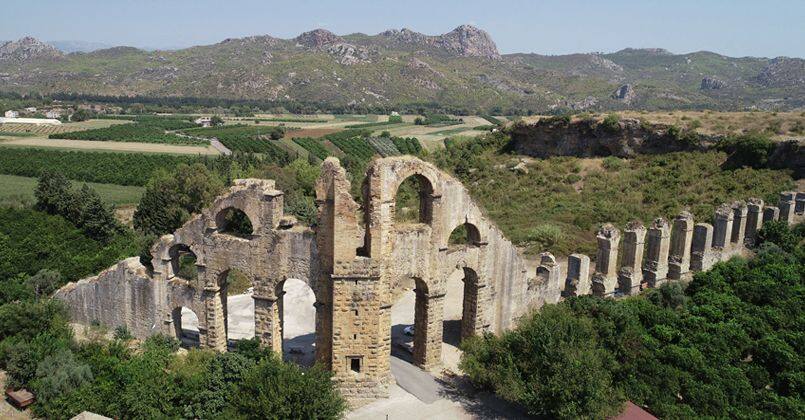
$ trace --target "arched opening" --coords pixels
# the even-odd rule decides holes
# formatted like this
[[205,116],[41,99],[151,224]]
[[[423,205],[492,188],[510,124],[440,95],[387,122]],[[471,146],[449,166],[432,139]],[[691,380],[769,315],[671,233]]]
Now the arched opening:
[[176,244],[170,248],[168,253],[171,261],[172,276],[179,277],[186,280],[196,280],[198,277],[198,273],[196,264],[197,258],[190,248],[190,247],[184,244]]
[[403,285],[404,292],[399,295],[391,309],[391,356],[409,363],[424,366],[428,361],[426,342],[427,338],[428,312],[429,297],[427,285],[421,279],[412,278]]
[[278,286],[277,296],[281,311],[281,327],[283,342],[283,356],[286,361],[292,361],[302,366],[312,366],[315,362],[316,318],[316,300],[314,292],[306,282],[296,279],[287,279]]
[[404,223],[420,223],[429,224],[432,222],[433,210],[433,186],[427,178],[419,174],[415,174],[405,179],[398,187],[395,197],[395,222]]
[[224,272],[219,276],[218,283],[220,290],[219,294],[223,312],[226,335],[228,344],[237,341],[254,337],[255,333],[253,290],[249,277],[237,269],[231,269]]
[[470,223],[463,223],[455,228],[451,233],[448,239],[448,248],[458,248],[468,246],[478,246],[481,242],[480,232],[476,226]]
[[454,271],[448,278],[445,298],[443,324],[443,339],[442,358],[446,367],[457,369],[460,356],[459,346],[462,340],[475,334],[478,320],[478,278],[475,271],[467,267]]
[[172,320],[176,337],[181,343],[182,347],[188,348],[199,347],[200,345],[199,326],[199,320],[197,315],[190,309],[186,307],[177,307],[172,312]]
[[233,207],[229,207],[220,211],[216,217],[216,223],[219,232],[242,238],[249,238],[254,234],[253,225],[249,217],[241,210]]

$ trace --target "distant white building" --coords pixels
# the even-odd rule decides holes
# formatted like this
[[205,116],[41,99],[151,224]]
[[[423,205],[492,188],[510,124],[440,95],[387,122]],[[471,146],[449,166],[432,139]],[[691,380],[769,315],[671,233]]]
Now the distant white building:
[[37,110],[37,108],[35,107],[29,107],[25,108],[25,111],[30,112],[36,112]]
[[399,116],[400,114],[396,111],[392,111],[390,115],[393,116]]
[[[44,125],[62,125],[61,121],[54,119],[28,118],[24,118],[12,117],[14,118],[6,117],[0,117],[0,124],[5,123],[23,124]],[[5,114],[8,115],[8,112]]]
[[19,116],[19,112],[13,110],[9,110],[5,112],[4,116],[7,118],[18,118]]
[[51,119],[57,119],[61,117],[61,112],[58,110],[50,110],[45,113],[46,118]]
[[194,120],[194,123],[202,126],[203,127],[211,127],[212,123],[211,122],[211,117],[205,116],[206,117],[201,117]]

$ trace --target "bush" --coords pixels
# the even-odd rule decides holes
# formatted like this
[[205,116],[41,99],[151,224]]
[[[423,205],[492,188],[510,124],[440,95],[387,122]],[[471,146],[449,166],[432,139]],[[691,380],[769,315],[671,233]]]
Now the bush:
[[604,130],[610,133],[615,134],[620,131],[620,117],[616,114],[608,114],[604,119],[601,124]]
[[775,146],[769,137],[755,133],[735,137],[731,137],[719,143],[717,148],[730,154],[724,165],[727,168],[734,168],[749,167],[758,169],[767,167],[769,157]]
[[120,340],[125,341],[133,339],[133,337],[131,333],[126,326],[119,326],[114,329],[113,337],[117,340]]

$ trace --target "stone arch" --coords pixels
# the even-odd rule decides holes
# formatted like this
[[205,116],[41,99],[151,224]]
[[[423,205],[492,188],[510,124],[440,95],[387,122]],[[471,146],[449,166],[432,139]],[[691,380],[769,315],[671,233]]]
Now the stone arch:
[[[199,260],[198,256],[189,245],[182,243],[174,243],[168,250],[167,254],[170,261],[170,270],[168,278],[179,277],[188,280],[195,280],[198,278],[197,267]],[[192,262],[189,262],[182,261],[183,258],[188,255],[192,255]],[[186,271],[191,268],[187,265],[192,263],[192,273]]]
[[319,335],[317,318],[321,316],[318,312],[323,309],[318,303],[316,292],[309,281],[293,278],[287,278],[277,283],[275,287],[275,294],[277,298],[277,313],[279,317],[279,332],[281,336],[283,357],[305,366],[310,366],[318,359],[316,343]]
[[419,193],[418,202],[419,200],[418,218],[418,222],[432,226],[434,219],[434,189],[433,182],[423,175],[419,173],[413,173],[398,180],[391,196],[395,203],[394,223],[398,223],[396,212],[400,209],[396,209],[396,203],[397,195],[401,187],[407,180],[412,179],[416,181],[418,185]]
[[[463,340],[479,333],[484,330],[484,294],[486,287],[475,269],[465,263],[459,265],[447,278],[445,285],[446,294],[450,294],[449,289],[455,289],[450,285],[455,283],[457,275],[461,275],[460,282],[462,283],[460,320],[453,319],[456,314],[448,313],[444,315],[444,338],[447,343],[456,346]],[[459,305],[451,305],[452,299],[446,303],[445,309],[450,310]]]
[[174,336],[186,347],[199,347],[201,344],[201,338],[200,329],[201,331],[200,319],[194,310],[186,306],[176,306],[171,312],[171,319],[174,329]]
[[[440,244],[442,248],[449,247],[453,245],[480,246],[486,243],[486,235],[482,233],[481,229],[479,229],[477,224],[467,220],[462,223],[459,223],[451,228],[450,231],[446,230],[446,236]],[[465,236],[461,244],[453,244],[451,240],[454,239],[454,235],[461,227],[466,231]]]
[[251,217],[243,210],[235,206],[229,206],[221,209],[215,214],[215,225],[218,232],[249,239],[257,232],[255,225],[255,218]]

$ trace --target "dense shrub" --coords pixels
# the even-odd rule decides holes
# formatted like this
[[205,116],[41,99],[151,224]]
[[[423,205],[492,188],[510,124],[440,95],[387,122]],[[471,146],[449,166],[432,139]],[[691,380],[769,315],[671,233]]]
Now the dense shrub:
[[757,169],[767,167],[769,156],[774,149],[774,144],[768,136],[755,133],[743,135],[731,137],[724,140],[718,144],[718,148],[728,153],[729,157],[724,166],[728,168],[734,168],[749,167]]
[[798,227],[791,231],[770,235],[766,238],[795,236],[792,253],[766,242],[753,260],[734,259],[717,265],[709,272],[697,273],[687,289],[675,282],[640,296],[616,301],[588,296],[572,298],[527,317],[513,330],[498,337],[489,335],[465,341],[461,365],[475,383],[492,389],[503,398],[524,405],[530,413],[560,418],[601,418],[619,409],[624,397],[644,406],[660,418],[802,418],[805,414],[802,389],[805,359],[801,353],[805,278],[804,228]]

